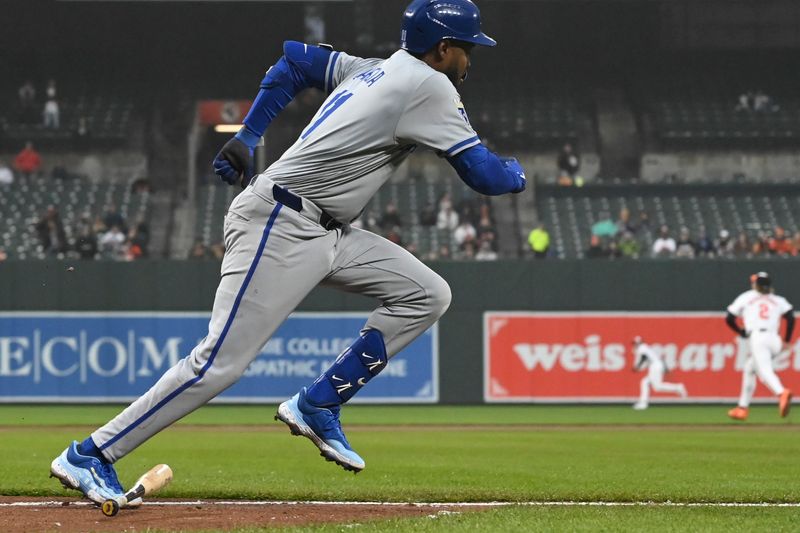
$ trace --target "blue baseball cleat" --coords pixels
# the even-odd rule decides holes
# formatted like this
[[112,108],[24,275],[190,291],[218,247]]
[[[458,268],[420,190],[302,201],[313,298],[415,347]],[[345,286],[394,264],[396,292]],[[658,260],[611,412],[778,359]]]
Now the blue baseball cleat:
[[350,446],[341,428],[339,417],[340,407],[323,408],[314,406],[306,401],[306,388],[303,388],[299,393],[279,405],[275,419],[284,422],[290,429],[292,434],[305,436],[313,442],[326,460],[335,462],[346,470],[357,473],[365,468],[365,462]]
[[50,470],[51,476],[59,479],[65,488],[79,490],[88,498],[101,505],[106,499],[113,499],[124,496],[124,490],[119,482],[116,472],[111,464],[102,462],[97,458],[80,454],[77,449],[78,441],[74,441],[59,456],[52,461]]

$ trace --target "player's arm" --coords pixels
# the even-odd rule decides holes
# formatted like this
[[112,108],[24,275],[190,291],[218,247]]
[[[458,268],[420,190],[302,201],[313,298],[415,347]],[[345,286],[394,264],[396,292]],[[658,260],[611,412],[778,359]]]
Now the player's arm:
[[791,342],[792,337],[795,325],[794,309],[790,309],[790,310],[783,314],[782,316],[786,323],[786,327],[784,337],[784,342],[787,344]]
[[252,159],[253,151],[271,122],[294,98],[298,94],[307,88],[314,87],[322,90],[326,90],[326,73],[332,70],[331,60],[332,50],[323,46],[313,46],[294,41],[286,41],[283,48],[284,54],[267,72],[261,82],[259,92],[244,120],[242,129],[224,145],[213,161],[215,172],[222,179],[231,184],[235,183],[244,175],[242,182],[243,187],[252,175]]
[[482,194],[489,195],[496,195],[522,192],[526,186],[526,180],[523,168],[515,158],[501,158],[479,143],[452,156],[447,157],[447,160],[456,171],[461,179],[472,189]]
[[732,313],[729,310],[726,315],[726,323],[730,329],[737,333],[741,338],[747,338],[748,336],[747,332],[737,323],[737,317]]

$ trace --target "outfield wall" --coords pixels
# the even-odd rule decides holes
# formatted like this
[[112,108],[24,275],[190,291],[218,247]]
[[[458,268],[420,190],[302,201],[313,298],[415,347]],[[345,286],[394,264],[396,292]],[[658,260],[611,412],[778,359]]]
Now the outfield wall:
[[[800,301],[800,263],[793,260],[771,261],[504,261],[493,263],[438,262],[430,265],[450,282],[453,292],[453,304],[438,326],[438,398],[445,403],[479,403],[484,401],[486,390],[484,351],[484,312],[489,311],[645,311],[710,311],[722,313],[726,305],[747,286],[747,275],[758,270],[768,270],[773,276],[777,290],[794,302]],[[219,265],[214,262],[151,261],[132,263],[80,262],[8,262],[0,264],[0,311],[77,311],[158,312],[179,311],[206,312],[210,309],[219,274]],[[375,305],[368,299],[327,289],[317,289],[306,298],[298,310],[308,312],[343,311],[368,311]],[[631,375],[618,399],[627,399],[639,391],[633,387],[640,376]],[[794,380],[800,372],[791,358],[782,374]],[[729,357],[733,370],[738,363],[737,355]],[[577,352],[569,352],[573,362],[582,358]],[[15,329],[5,316],[5,331]],[[685,367],[678,371],[699,371],[704,369]],[[718,345],[722,329],[714,333]],[[666,326],[664,343],[671,332]],[[536,339],[536,331],[526,333]]]

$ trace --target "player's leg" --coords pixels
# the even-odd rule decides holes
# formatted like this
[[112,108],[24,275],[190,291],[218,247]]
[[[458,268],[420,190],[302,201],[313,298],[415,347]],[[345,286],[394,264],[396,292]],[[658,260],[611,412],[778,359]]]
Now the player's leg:
[[790,390],[784,387],[780,379],[774,371],[772,361],[774,356],[779,355],[781,348],[781,339],[776,335],[761,335],[752,339],[751,343],[756,372],[759,378],[779,399],[779,414],[783,417],[787,416],[789,411],[792,394]]
[[748,415],[748,411],[756,386],[756,375],[754,358],[753,360],[752,354],[746,361],[742,373],[742,384],[738,406],[728,411],[728,416],[737,420],[746,420]]
[[217,291],[208,334],[189,355],[167,371],[149,391],[79,445],[73,444],[74,451],[81,457],[93,458],[103,464],[109,464],[119,459],[167,426],[199,407],[237,381],[274,331],[299,302],[329,271],[335,237],[290,210],[262,200],[246,199],[233,205],[241,209],[226,216],[226,242],[228,250],[223,261],[222,278]]
[[663,366],[653,365],[650,370],[650,376],[652,389],[656,392],[670,393],[674,393],[684,397],[686,396],[686,391],[683,384],[677,383],[664,382],[663,377],[664,371]]
[[650,388],[650,381],[649,377],[643,377],[640,382],[640,393],[639,400],[633,405],[633,409],[642,410],[647,408],[649,404]]
[[[296,432],[308,437],[318,446],[325,456],[347,469],[358,471],[364,467],[364,461],[350,448],[338,422],[339,406],[347,401],[386,366],[388,360],[433,324],[446,310],[450,302],[451,292],[445,281],[404,249],[383,238],[369,232],[353,229],[343,235],[337,244],[333,270],[322,284],[377,298],[382,304],[369,317],[358,338],[311,386],[280,406],[278,416]],[[331,420],[332,431],[324,431],[326,420]]]

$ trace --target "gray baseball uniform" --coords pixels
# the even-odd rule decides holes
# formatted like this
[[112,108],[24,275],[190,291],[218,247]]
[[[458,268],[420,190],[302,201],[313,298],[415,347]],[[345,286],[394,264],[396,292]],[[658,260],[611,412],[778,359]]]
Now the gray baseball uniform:
[[[458,93],[448,78],[401,49],[386,60],[357,58],[341,53],[332,54],[326,71],[330,95],[295,143],[233,201],[224,221],[226,251],[207,336],[179,363],[167,371],[153,387],[110,422],[93,433],[91,438],[110,461],[117,461],[165,427],[198,408],[236,382],[273,333],[312,288],[320,283],[377,298],[382,303],[371,315],[361,332],[371,329],[381,331],[390,358],[439,319],[450,304],[450,289],[444,280],[402,248],[377,235],[348,226],[393,171],[420,144],[448,157],[480,142],[466,118]],[[328,230],[319,223],[331,217],[344,225]]]

